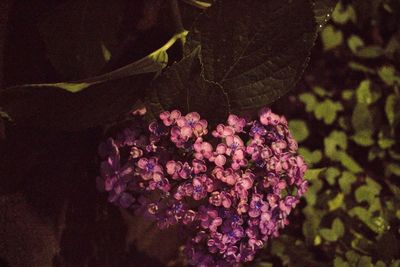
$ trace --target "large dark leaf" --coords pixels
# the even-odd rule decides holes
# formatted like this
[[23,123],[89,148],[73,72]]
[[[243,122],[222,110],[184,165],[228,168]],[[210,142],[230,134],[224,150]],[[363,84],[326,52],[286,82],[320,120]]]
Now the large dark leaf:
[[80,92],[73,94],[56,87],[37,88],[35,87],[25,87],[8,89],[1,92],[0,97],[0,104],[17,125],[36,127],[57,130],[61,130],[74,131],[114,122],[122,116],[132,110],[141,98],[153,74],[142,74],[122,79],[95,85]]
[[226,120],[229,109],[229,105],[227,97],[221,86],[213,82],[206,81],[201,74],[202,70],[202,66],[198,57],[198,48],[193,53],[172,66],[156,80],[152,88],[150,100],[150,104],[152,111],[156,113],[162,110],[178,109],[185,113],[187,112],[196,111],[209,120],[211,123]]
[[84,0],[86,1],[69,1],[62,5],[51,13],[43,22],[39,24],[39,28],[46,45],[48,56],[54,67],[57,69],[64,79],[73,80],[95,75],[102,69],[107,61],[107,56],[105,56],[105,51],[110,50],[117,44],[117,34],[124,10],[124,0],[108,1]]
[[221,0],[215,2],[200,18],[194,29],[189,47],[193,47],[197,44],[201,44],[201,56],[205,70],[204,75],[206,79],[220,84],[228,94],[231,105],[235,111],[246,110],[260,107],[272,102],[293,88],[305,69],[311,47],[313,46],[316,35],[316,27],[313,10],[311,4],[308,0],[283,0],[279,1],[271,0]]

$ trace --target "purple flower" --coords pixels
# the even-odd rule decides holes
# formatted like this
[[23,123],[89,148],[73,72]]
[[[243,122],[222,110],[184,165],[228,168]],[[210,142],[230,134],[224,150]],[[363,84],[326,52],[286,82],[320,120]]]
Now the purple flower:
[[253,260],[257,251],[271,238],[279,236],[279,230],[289,224],[289,215],[307,189],[307,182],[303,179],[307,167],[302,157],[297,155],[297,143],[290,134],[286,119],[274,113],[269,109],[262,109],[258,120],[249,122],[233,114],[229,115],[226,125],[220,123],[212,133],[212,138],[207,137],[208,123],[195,111],[183,116],[178,110],[161,112],[158,120],[146,125],[140,117],[136,118],[132,125],[118,134],[117,142],[111,138],[99,147],[99,154],[102,159],[99,176],[96,181],[99,189],[107,192],[109,201],[116,205],[155,220],[161,230],[176,224],[186,226],[191,235],[188,239],[185,250],[191,264],[198,266],[228,266]]
[[141,158],[137,163],[137,165],[139,169],[141,177],[145,180],[148,180],[153,179],[156,181],[160,180],[163,176],[163,171],[161,165],[158,164],[158,159],[154,157],[148,159],[146,158]]

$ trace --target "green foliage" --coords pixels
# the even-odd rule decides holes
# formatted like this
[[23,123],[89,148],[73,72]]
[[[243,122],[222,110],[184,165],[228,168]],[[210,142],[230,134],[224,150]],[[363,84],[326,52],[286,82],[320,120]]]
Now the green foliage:
[[[304,255],[304,259],[323,259],[317,264],[308,266],[362,267],[367,266],[396,266],[400,263],[399,240],[392,228],[397,229],[400,216],[398,177],[400,177],[399,127],[400,117],[399,82],[398,78],[399,68],[398,62],[394,63],[393,58],[400,50],[393,38],[385,39],[380,43],[373,43],[368,33],[374,31],[366,26],[373,17],[377,22],[376,27],[383,27],[383,18],[375,14],[366,19],[360,11],[361,6],[370,12],[383,12],[385,21],[394,14],[388,14],[383,5],[393,6],[393,1],[341,1],[333,13],[333,18],[321,32],[321,49],[315,53],[322,53],[317,62],[307,73],[306,83],[310,85],[296,97],[302,108],[288,115],[293,121],[308,119],[307,123],[309,131],[308,137],[300,143],[299,151],[311,168],[306,173],[310,186],[305,198],[305,205],[302,212],[305,219],[302,225],[302,237],[295,237],[295,242],[304,243],[308,252]],[[289,266],[297,266],[298,258],[294,258],[283,248],[278,257]],[[387,47],[390,43],[391,52],[387,54]],[[343,45],[343,40],[347,40],[347,46]]]
[[330,50],[334,48],[335,48],[343,43],[343,34],[340,30],[336,30],[334,26],[330,25],[327,25],[322,31],[321,35],[322,41],[324,45],[324,49],[326,50]]
[[289,123],[289,127],[292,134],[296,141],[300,143],[305,140],[306,140],[309,135],[309,131],[306,122],[302,120],[290,120]]

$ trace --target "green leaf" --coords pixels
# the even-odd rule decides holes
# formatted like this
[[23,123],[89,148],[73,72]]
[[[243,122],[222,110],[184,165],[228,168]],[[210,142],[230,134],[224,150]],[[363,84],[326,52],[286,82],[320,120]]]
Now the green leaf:
[[334,158],[336,153],[337,153],[338,148],[345,150],[347,149],[347,134],[342,131],[338,131],[334,130],[336,131],[332,131],[328,137],[324,138],[324,143],[325,153],[330,159]]
[[400,165],[395,163],[390,163],[386,166],[385,171],[385,176],[387,176],[387,177],[391,175],[394,175],[400,177]]
[[343,206],[344,204],[344,194],[342,193],[338,193],[334,199],[328,201],[328,205],[329,209],[330,212],[335,210]]
[[325,171],[326,179],[330,185],[334,185],[336,181],[336,178],[341,174],[340,170],[334,167],[330,167]]
[[353,7],[350,5],[348,5],[344,6],[340,0],[339,2],[336,6],[332,14],[332,17],[333,21],[339,24],[345,24],[350,21],[352,21],[354,24],[356,21],[356,14]]
[[338,237],[334,231],[330,229],[326,228],[322,228],[320,231],[320,235],[326,240],[330,242],[334,242],[337,241]]
[[178,40],[185,40],[188,31],[183,31],[183,32],[176,34],[165,44],[160,48],[143,58],[118,69],[105,74],[77,81],[52,83],[34,84],[28,84],[17,86],[19,88],[23,87],[34,88],[59,88],[68,91],[72,93],[76,93],[95,85],[102,83],[111,81],[135,75],[149,73],[158,73],[166,66],[168,59],[167,50]]
[[227,97],[221,86],[219,84],[207,81],[201,76],[202,68],[198,54],[198,50],[195,50],[191,55],[186,57],[179,62],[174,64],[161,75],[154,83],[152,87],[149,99],[151,108],[153,113],[157,113],[164,110],[178,109],[185,113],[187,112],[196,111],[213,123],[221,122],[227,118],[229,109]]
[[343,223],[339,218],[335,218],[332,224],[332,229],[335,233],[338,238],[343,237],[345,232],[344,224]]
[[[365,104],[358,103],[354,109],[351,119],[353,128],[354,128],[355,134],[361,137],[361,138],[356,138],[355,141],[360,141],[359,144],[364,145],[371,145],[368,139],[369,137],[370,139],[374,132],[374,127],[372,115],[367,105]],[[363,141],[361,141],[363,139],[360,139],[364,137]]]
[[372,137],[372,135],[371,131],[360,131],[351,137],[353,141],[357,144],[361,146],[367,147],[372,145],[376,142],[375,141]]
[[75,80],[97,75],[107,62],[104,56],[103,47],[107,47],[111,54],[116,47],[117,41],[117,36],[120,26],[118,22],[124,11],[124,1],[118,0],[107,3],[100,1],[91,0],[87,1],[68,1],[62,4],[52,11],[49,16],[39,23],[39,30],[45,44],[49,60],[65,80]]
[[220,84],[227,93],[233,111],[240,111],[258,108],[271,103],[294,87],[304,71],[310,51],[316,36],[316,32],[312,9],[309,1],[305,0],[290,1],[286,0],[279,1],[267,0],[238,0],[232,1],[222,0],[216,2],[204,12],[195,25],[188,42],[188,48],[192,48],[199,44],[201,45],[201,56],[204,67],[204,79]]
[[395,82],[400,83],[400,77],[398,77],[395,73],[395,69],[394,67],[389,65],[390,66],[383,66],[378,69],[378,74],[379,76],[385,84],[392,87]]
[[349,67],[350,68],[355,71],[358,71],[371,74],[375,74],[376,72],[375,70],[364,65],[357,62],[351,61],[350,61],[348,65]]
[[385,110],[386,116],[391,126],[395,126],[400,120],[400,97],[394,94],[391,94],[387,97],[385,105]]
[[330,50],[335,48],[339,46],[343,43],[343,34],[340,30],[336,30],[333,25],[327,25],[322,31],[321,35],[323,46],[324,44],[324,50]]
[[379,46],[364,46],[366,47],[361,47],[355,52],[354,53],[357,57],[369,59],[372,59],[377,58],[383,55],[384,55],[384,50]]
[[318,169],[307,169],[306,173],[305,174],[306,179],[310,180],[314,180],[318,179],[319,175],[325,170],[324,168],[320,168]]
[[289,128],[293,136],[298,143],[300,143],[305,140],[306,140],[309,135],[309,131],[306,122],[302,120],[290,120],[289,123]]
[[320,86],[313,86],[312,89],[315,94],[321,97],[327,96],[331,94],[327,91],[327,90]]
[[357,180],[355,175],[352,173],[348,171],[344,171],[339,179],[339,185],[343,193],[348,194],[350,193],[352,184]]
[[[369,184],[358,187],[355,192],[355,197],[356,201],[360,203],[364,201],[369,202],[367,203],[372,204],[376,196],[378,196],[381,189],[381,186],[375,182],[371,183],[373,182],[367,183]],[[370,179],[370,181],[373,181],[369,178],[366,179]]]
[[351,35],[347,40],[347,43],[350,49],[353,53],[356,53],[359,49],[360,48],[364,46],[364,42],[363,41],[359,36],[355,35]]
[[354,173],[358,173],[362,171],[363,170],[362,168],[350,155],[343,151],[338,151],[336,154],[336,159],[332,159],[335,160],[337,160],[341,162],[341,164],[349,170]]
[[334,102],[329,99],[327,99],[322,102],[317,104],[317,105],[314,111],[315,117],[319,120],[323,120],[325,124],[329,124],[328,125],[332,124],[335,120],[337,116],[337,112],[343,110],[343,107],[340,102]]
[[302,93],[301,95],[300,93],[299,100],[302,102],[306,105],[306,111],[308,112],[312,112],[315,108],[316,107],[318,102],[314,94],[310,93]]
[[322,153],[320,150],[316,150],[312,152],[306,148],[300,147],[298,151],[301,156],[303,157],[306,162],[307,163],[311,165],[320,162],[322,158]]
[[365,80],[361,81],[356,91],[357,102],[363,104],[369,105],[369,104],[373,103],[373,96],[371,90],[371,81],[369,80]]
[[350,267],[349,263],[343,260],[343,258],[339,256],[335,256],[335,258],[333,264],[334,267]]

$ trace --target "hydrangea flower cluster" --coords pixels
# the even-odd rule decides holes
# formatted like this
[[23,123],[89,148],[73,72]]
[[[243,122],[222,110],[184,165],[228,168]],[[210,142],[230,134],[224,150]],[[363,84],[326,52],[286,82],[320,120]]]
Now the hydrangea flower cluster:
[[176,224],[185,226],[191,235],[184,249],[190,264],[197,266],[230,266],[236,263],[252,261],[257,250],[263,247],[268,239],[279,235],[279,231],[289,223],[288,216],[306,190],[308,185],[304,178],[306,167],[302,157],[297,154],[297,144],[290,133],[286,119],[274,113],[267,107],[260,111],[258,120],[248,121],[235,115],[229,115],[226,124],[220,124],[209,133],[207,121],[194,111],[183,116],[179,110],[161,113],[158,120],[146,125],[141,118],[136,118],[132,125],[119,133],[115,139],[110,138],[98,149],[103,160],[98,180],[98,188],[109,193],[108,200],[118,206],[136,211],[144,209],[147,214],[155,219],[159,228],[164,229]]

